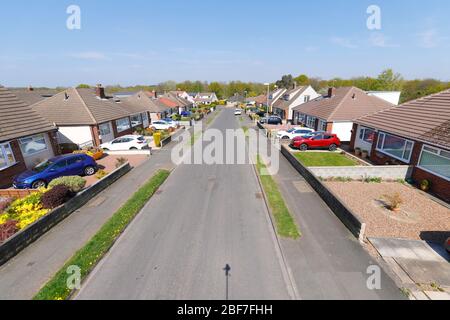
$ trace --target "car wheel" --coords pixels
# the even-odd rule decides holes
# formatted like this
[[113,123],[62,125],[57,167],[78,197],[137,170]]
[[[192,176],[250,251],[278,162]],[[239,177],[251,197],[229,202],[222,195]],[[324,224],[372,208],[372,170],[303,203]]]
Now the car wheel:
[[130,150],[139,150],[135,147],[131,147]]
[[332,144],[331,146],[330,144],[329,151],[331,151],[333,152],[337,150],[337,145],[336,144]]
[[308,145],[307,144],[303,144],[300,146],[300,150],[303,151],[307,151],[308,149]]
[[47,185],[45,181],[41,180],[36,180],[38,181],[33,182],[32,187],[32,189],[36,189],[45,188]]
[[286,140],[291,139],[287,136],[285,136],[281,138],[283,139],[281,140]]
[[85,175],[87,176],[91,176],[95,174],[95,168],[91,166],[89,166],[85,168],[84,171]]

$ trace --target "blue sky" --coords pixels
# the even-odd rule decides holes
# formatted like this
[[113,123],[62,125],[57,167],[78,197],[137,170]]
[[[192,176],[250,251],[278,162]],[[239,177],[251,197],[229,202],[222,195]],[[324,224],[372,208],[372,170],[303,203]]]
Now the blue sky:
[[[324,78],[376,75],[389,66],[409,79],[431,77],[450,81],[450,24],[447,17],[450,7],[449,0],[370,0],[322,0],[312,1],[286,0],[281,2],[260,0],[163,0],[140,0],[119,1],[111,0],[42,0],[38,1],[16,0],[2,3],[0,14],[1,39],[0,44],[0,83],[6,86],[69,86],[81,83],[96,84],[153,84],[168,80],[273,81],[287,73],[297,75],[301,73]],[[376,4],[381,8],[382,28],[378,31],[371,31],[366,26],[368,5]],[[74,4],[81,8],[81,30],[66,29],[67,7]]]

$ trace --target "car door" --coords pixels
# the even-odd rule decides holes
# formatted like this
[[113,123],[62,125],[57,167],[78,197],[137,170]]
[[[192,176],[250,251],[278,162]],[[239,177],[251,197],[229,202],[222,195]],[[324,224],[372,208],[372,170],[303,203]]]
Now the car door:
[[76,156],[78,157],[74,157],[67,160],[67,171],[71,176],[74,175],[82,175],[84,172],[84,162],[82,157],[80,156]]
[[331,144],[334,143],[334,140],[332,135],[326,134],[324,135],[324,139],[322,145],[322,146],[327,148],[330,147]]
[[67,164],[67,160],[65,158],[64,160],[60,160],[58,161],[49,168],[47,170],[46,179],[49,183],[52,180],[62,176],[69,176],[70,174],[68,170]]
[[323,142],[323,135],[321,134],[315,136],[311,139],[310,146],[314,148],[319,148]]
[[131,138],[123,138],[122,141],[123,143],[121,144],[122,148],[121,150],[123,151],[124,150],[128,150],[133,147],[135,147],[133,141],[135,140]]
[[121,150],[122,140],[124,139],[120,138],[118,138],[114,140],[111,143],[111,149],[112,151],[116,151]]

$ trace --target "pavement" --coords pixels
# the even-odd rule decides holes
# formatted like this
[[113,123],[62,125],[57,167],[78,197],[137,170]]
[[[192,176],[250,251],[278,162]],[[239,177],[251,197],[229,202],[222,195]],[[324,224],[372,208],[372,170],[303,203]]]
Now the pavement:
[[172,169],[174,166],[171,161],[169,144],[168,149],[156,150],[149,160],[141,164],[108,188],[95,197],[83,207],[75,212],[17,255],[6,264],[0,267],[0,300],[25,300],[32,299],[39,290],[64,264],[75,252],[81,248],[122,205],[160,168]]
[[[367,252],[307,182],[292,166],[285,157],[280,154],[279,165],[279,171],[274,177],[279,186],[287,206],[298,224],[302,235],[301,239],[297,241],[281,239],[282,249],[288,265],[294,278],[299,299],[312,300],[395,300],[405,298],[389,275],[387,275],[374,259]],[[370,290],[367,286],[367,281],[370,275],[367,270],[374,266],[379,267],[381,279],[381,289]]]
[[401,239],[383,238],[369,238],[369,240],[378,252],[387,265],[391,268],[400,282],[402,287],[408,289],[411,293],[412,298],[422,300],[450,300],[450,256],[442,247],[442,245],[436,245],[422,241]]
[[[151,200],[85,283],[76,298],[81,299],[205,299],[209,300],[224,299],[291,299],[293,290],[287,278],[287,272],[280,256],[280,252],[259,187],[256,176],[251,165],[182,165],[178,166],[163,186],[161,192]],[[223,132],[237,126],[233,109],[225,109],[210,126]],[[224,269],[228,264],[231,268],[227,292],[227,280]]]

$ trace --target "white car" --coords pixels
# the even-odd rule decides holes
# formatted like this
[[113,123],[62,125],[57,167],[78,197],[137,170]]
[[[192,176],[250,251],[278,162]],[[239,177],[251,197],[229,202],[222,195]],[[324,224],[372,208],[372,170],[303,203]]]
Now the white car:
[[296,137],[303,137],[314,132],[314,130],[309,128],[292,128],[292,129],[285,131],[278,131],[277,136],[278,139],[286,140],[289,139],[291,140],[295,138]]
[[100,145],[100,148],[107,151],[119,151],[134,150],[138,150],[149,149],[149,145],[143,136],[135,135],[127,135],[115,139],[110,142]]
[[238,116],[238,115],[242,115],[242,109],[236,109],[235,111],[235,115]]
[[174,127],[173,125],[167,122],[162,120],[157,120],[159,121],[154,121],[150,126],[150,128],[157,130],[169,130],[169,129]]

